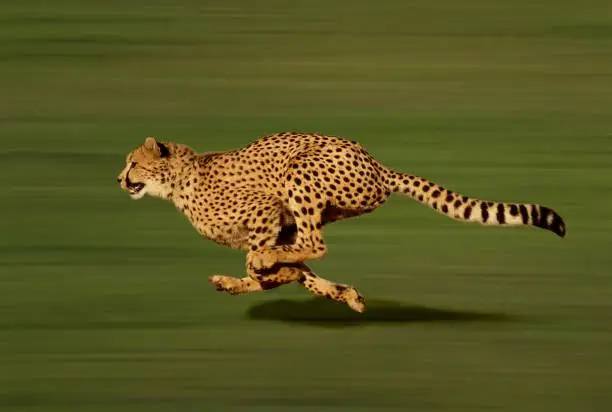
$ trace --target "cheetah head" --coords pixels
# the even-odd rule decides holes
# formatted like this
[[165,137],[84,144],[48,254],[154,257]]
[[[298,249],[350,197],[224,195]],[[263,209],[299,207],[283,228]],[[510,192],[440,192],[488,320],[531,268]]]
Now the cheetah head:
[[128,193],[132,199],[140,199],[147,194],[151,196],[165,198],[169,197],[171,190],[171,176],[172,156],[174,145],[172,144],[158,142],[154,137],[147,137],[143,143],[127,155],[126,160],[126,165],[117,178],[120,187]]

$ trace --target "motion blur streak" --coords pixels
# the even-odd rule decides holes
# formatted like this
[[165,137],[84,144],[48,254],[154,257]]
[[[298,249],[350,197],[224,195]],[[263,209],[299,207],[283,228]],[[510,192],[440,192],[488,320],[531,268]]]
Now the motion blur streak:
[[[181,0],[93,1],[61,0],[50,2],[5,1],[0,4],[0,74],[3,103],[0,107],[0,215],[0,408],[1,412],[276,411],[607,411],[612,409],[612,336],[611,215],[612,24],[609,6],[599,1],[398,0],[378,1]],[[203,151],[230,150],[264,134],[285,130],[315,131],[354,138],[389,167],[428,177],[440,185],[485,199],[552,204],[567,222],[568,236],[561,241],[544,231],[462,225],[404,197],[395,197],[374,214],[334,224],[324,231],[330,254],[312,268],[340,282],[355,284],[369,297],[368,312],[359,317],[333,302],[314,300],[296,284],[235,299],[215,292],[205,278],[212,273],[244,275],[242,255],[204,240],[164,201],[133,202],[117,189],[116,174],[124,165],[124,155],[148,135],[179,141]]]

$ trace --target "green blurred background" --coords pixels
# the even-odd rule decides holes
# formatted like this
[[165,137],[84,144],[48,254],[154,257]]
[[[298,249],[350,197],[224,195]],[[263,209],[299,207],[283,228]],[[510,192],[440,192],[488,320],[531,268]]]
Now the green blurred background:
[[[612,4],[603,1],[393,0],[369,1],[191,0],[25,1],[0,3],[0,185],[0,411],[476,411],[608,411],[612,409],[612,323],[611,228]],[[536,229],[487,228],[453,222],[406,198],[396,197],[375,214],[331,225],[325,232],[331,254],[312,266],[324,277],[358,286],[370,301],[370,311],[359,319],[334,303],[314,301],[297,284],[240,298],[216,293],[205,279],[213,273],[243,275],[243,254],[201,239],[171,204],[149,198],[135,203],[114,182],[128,152],[150,134],[186,143],[201,151],[234,149],[266,133],[285,130],[318,131],[357,139],[388,166],[425,176],[463,194],[495,200],[538,202],[553,207],[567,220],[567,239]]]

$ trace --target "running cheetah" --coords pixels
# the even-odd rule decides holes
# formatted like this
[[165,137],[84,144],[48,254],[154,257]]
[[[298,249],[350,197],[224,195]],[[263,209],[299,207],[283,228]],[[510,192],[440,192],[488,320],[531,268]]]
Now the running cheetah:
[[217,290],[237,294],[268,290],[296,280],[313,294],[344,303],[357,312],[365,311],[365,299],[355,287],[330,281],[316,275],[304,262],[311,259],[322,259],[328,251],[321,231],[326,224],[372,212],[383,205],[392,192],[404,194],[455,220],[491,225],[540,227],[564,238],[566,231],[563,219],[552,209],[536,204],[506,203],[474,199],[449,190],[424,178],[392,170],[379,163],[357,142],[338,137],[314,133],[282,132],[263,137],[237,150],[221,152],[198,153],[183,144],[159,141],[153,137],[147,137],[143,143],[126,156],[126,165],[117,178],[120,187],[136,200],[148,195],[169,200],[183,213],[201,235],[219,244],[246,251],[246,276],[241,278],[218,274],[208,278]]

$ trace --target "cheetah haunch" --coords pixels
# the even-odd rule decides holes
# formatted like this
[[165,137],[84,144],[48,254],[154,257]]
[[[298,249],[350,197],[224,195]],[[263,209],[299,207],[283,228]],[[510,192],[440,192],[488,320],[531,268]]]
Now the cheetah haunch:
[[328,251],[322,233],[323,226],[336,221],[369,213],[382,206],[391,193],[402,193],[453,219],[497,226],[532,226],[549,230],[564,238],[566,229],[562,218],[550,208],[535,204],[505,203],[473,199],[444,188],[424,178],[391,170],[374,159],[359,143],[334,136],[308,133],[284,132],[263,137],[238,150],[199,154],[183,144],[159,141],[151,137],[127,155],[125,167],[117,178],[120,185],[135,200],[147,195],[171,200],[203,236],[219,244],[246,251],[246,277],[238,278],[218,274],[209,278],[217,290],[237,294],[267,290],[295,281],[307,288],[311,293],[345,303],[355,311],[362,312],[365,308],[364,298],[354,286],[336,283],[319,277],[305,265],[304,261],[323,258]]

